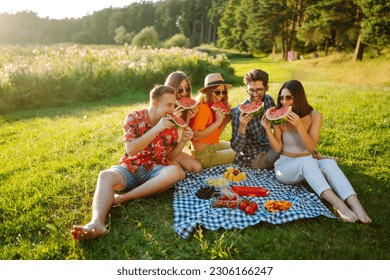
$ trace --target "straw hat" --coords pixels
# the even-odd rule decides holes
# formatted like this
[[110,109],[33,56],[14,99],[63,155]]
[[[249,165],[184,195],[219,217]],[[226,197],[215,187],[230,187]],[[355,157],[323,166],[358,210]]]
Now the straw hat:
[[230,84],[225,83],[225,82],[221,74],[219,73],[213,73],[206,76],[204,82],[204,87],[198,91],[204,93],[206,89],[210,88],[211,87],[222,85],[226,86],[227,89],[229,89],[233,86]]

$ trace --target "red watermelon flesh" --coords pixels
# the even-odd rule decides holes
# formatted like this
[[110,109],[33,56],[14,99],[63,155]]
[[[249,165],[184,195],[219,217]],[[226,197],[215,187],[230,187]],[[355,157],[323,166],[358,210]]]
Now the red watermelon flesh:
[[218,109],[222,109],[224,113],[229,114],[231,110],[229,105],[227,105],[223,102],[221,101],[217,101],[212,104],[211,109],[213,109],[215,111]]
[[247,114],[252,114],[255,116],[256,116],[260,115],[264,108],[264,103],[262,102],[254,101],[256,102],[252,102],[249,104],[241,104],[238,108],[240,112],[243,112]]
[[275,108],[277,107],[272,107],[267,110],[266,115],[267,118],[272,124],[277,125],[281,124],[285,122],[286,122],[288,113],[291,111],[291,106],[285,106],[278,109]]
[[183,108],[187,110],[191,109],[197,106],[198,104],[198,102],[197,101],[187,97],[182,97],[181,99],[176,101],[176,103],[178,106]]
[[181,118],[173,114],[167,114],[166,116],[170,118],[170,122],[171,121],[174,123],[176,128],[185,127],[187,125],[185,121]]

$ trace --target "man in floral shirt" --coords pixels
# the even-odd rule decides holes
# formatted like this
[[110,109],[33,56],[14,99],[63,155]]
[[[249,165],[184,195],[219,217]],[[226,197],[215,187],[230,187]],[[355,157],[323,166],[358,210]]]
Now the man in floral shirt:
[[[119,164],[101,172],[98,179],[92,206],[92,217],[90,222],[84,226],[74,225],[71,231],[74,239],[79,240],[96,238],[106,233],[105,220],[112,206],[118,204],[163,192],[168,189],[178,181],[184,179],[184,172],[173,161],[179,154],[188,140],[192,139],[193,133],[189,126],[185,127],[180,141],[178,137],[178,131],[166,115],[173,113],[176,100],[175,90],[169,86],[155,86],[150,93],[149,108],[130,113],[125,120],[124,133],[125,153],[122,157]],[[120,194],[115,194],[115,191],[120,191]]]
[[256,169],[274,169],[274,162],[278,159],[279,155],[273,151],[268,142],[268,139],[265,130],[261,124],[261,120],[267,109],[275,105],[273,98],[267,94],[268,88],[268,83],[269,75],[265,71],[258,69],[253,69],[244,76],[244,83],[247,87],[247,92],[250,96],[241,104],[250,104],[251,102],[260,101],[264,102],[264,111],[259,115],[254,117],[253,114],[249,114],[241,113],[238,109],[239,105],[233,109],[232,118],[232,132],[231,147],[236,153],[235,163],[241,166],[250,167]]

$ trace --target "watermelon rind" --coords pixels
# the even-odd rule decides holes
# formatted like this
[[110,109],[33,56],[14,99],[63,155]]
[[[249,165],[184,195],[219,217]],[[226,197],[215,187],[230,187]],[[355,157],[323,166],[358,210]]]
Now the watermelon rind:
[[198,102],[190,98],[186,97],[182,97],[181,99],[176,101],[176,104],[180,107],[184,108],[185,110],[189,110],[196,107],[198,104]]
[[[251,102],[253,103],[245,104],[241,104],[238,108],[239,111],[248,114],[253,114],[253,116],[257,116],[259,115],[263,112],[264,108],[264,102]],[[250,110],[249,106],[256,104],[260,103],[258,108]]]
[[175,116],[172,114],[167,114],[166,117],[169,117],[171,122],[174,124],[176,129],[185,127],[186,125],[187,127],[187,124],[182,118]]
[[269,108],[266,112],[266,117],[270,122],[270,123],[274,125],[278,125],[282,124],[286,122],[288,113],[291,111],[291,106],[288,106],[288,110],[286,111],[284,115],[281,116],[276,118],[271,118],[273,117],[269,116],[269,113],[271,109],[276,108],[274,107]]

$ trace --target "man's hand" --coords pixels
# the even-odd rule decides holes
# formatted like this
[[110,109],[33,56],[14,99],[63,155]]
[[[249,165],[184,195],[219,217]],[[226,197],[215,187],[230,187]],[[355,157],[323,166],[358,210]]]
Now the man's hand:
[[160,120],[154,128],[156,132],[160,133],[161,132],[165,130],[165,129],[169,129],[173,127],[174,125],[170,120],[170,118],[168,117],[164,117],[160,119]]
[[245,134],[247,126],[250,121],[253,117],[253,114],[249,114],[247,113],[241,112],[239,118],[239,122],[240,122],[238,130],[240,134]]

